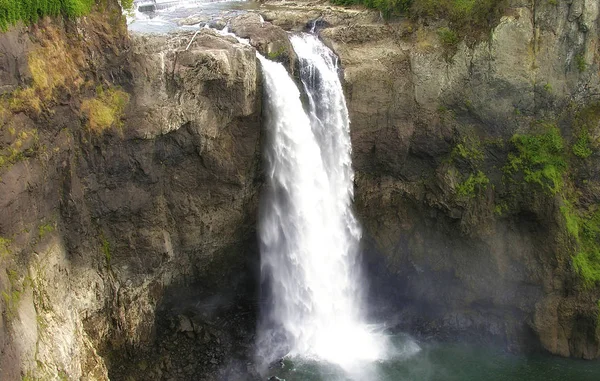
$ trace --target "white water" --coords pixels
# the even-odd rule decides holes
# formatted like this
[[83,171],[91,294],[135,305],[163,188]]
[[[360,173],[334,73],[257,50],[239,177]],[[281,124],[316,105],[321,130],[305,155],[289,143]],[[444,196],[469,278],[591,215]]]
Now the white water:
[[271,305],[267,312],[266,322],[259,331],[259,349],[268,361],[285,354],[327,361],[348,368],[358,367],[363,363],[385,358],[388,350],[386,338],[364,322],[360,293],[361,283],[358,261],[358,246],[362,231],[352,212],[353,188],[353,177],[348,113],[338,74],[337,57],[313,35],[291,36],[291,41],[300,61],[302,82],[309,99],[309,113],[303,109],[298,89],[282,65],[259,56],[264,71],[268,137],[266,153],[266,162],[268,187],[261,206],[260,229],[262,271],[271,288]]

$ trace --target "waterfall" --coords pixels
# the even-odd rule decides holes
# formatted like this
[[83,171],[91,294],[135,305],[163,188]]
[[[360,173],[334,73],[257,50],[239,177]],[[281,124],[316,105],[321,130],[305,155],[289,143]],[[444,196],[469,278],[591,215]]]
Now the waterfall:
[[270,286],[270,302],[259,335],[259,349],[268,361],[285,354],[331,362],[347,368],[361,362],[384,358],[386,349],[384,337],[364,322],[360,294],[361,283],[358,260],[358,246],[362,231],[352,212],[353,190],[353,172],[351,166],[351,148],[348,112],[338,74],[337,57],[313,35],[291,36],[291,42],[300,60],[301,80],[308,99],[308,112],[304,111],[299,90],[283,66],[259,56],[264,72],[266,117],[268,135],[265,154],[267,186],[262,199],[259,226],[262,274]]

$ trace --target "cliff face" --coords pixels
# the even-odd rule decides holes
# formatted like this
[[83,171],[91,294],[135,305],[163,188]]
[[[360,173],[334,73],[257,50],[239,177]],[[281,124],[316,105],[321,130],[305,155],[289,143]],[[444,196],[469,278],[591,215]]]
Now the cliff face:
[[[320,35],[336,50],[342,61],[351,116],[356,178],[356,206],[365,228],[368,265],[373,275],[373,299],[380,298],[381,315],[394,314],[400,325],[426,335],[487,337],[515,348],[540,346],[554,354],[592,359],[600,357],[599,287],[584,276],[573,258],[586,250],[583,237],[567,225],[575,220],[582,227],[597,208],[599,102],[599,22],[597,1],[568,2],[514,2],[485,41],[468,44],[462,42],[449,50],[440,39],[439,25],[425,26],[408,22],[339,26],[323,30]],[[555,152],[544,145],[550,135],[556,138]],[[558,169],[558,180],[546,173]]]
[[[208,373],[247,380],[254,371],[246,369],[254,324],[258,256],[255,234],[260,178],[261,80],[254,49],[208,30],[192,35],[128,38],[117,1],[108,0],[79,21],[43,20],[33,27],[16,27],[0,35],[0,204],[3,211],[0,223],[0,332],[0,369],[6,378],[126,379],[197,378]],[[479,340],[498,340],[513,348],[541,347],[560,356],[599,358],[598,285],[581,275],[587,256],[594,254],[597,195],[600,106],[598,3],[590,0],[557,3],[514,2],[486,40],[448,46],[440,39],[439,26],[403,19],[384,23],[377,12],[300,3],[263,12],[266,28],[257,15],[241,16],[230,24],[258,50],[284,62],[293,73],[296,60],[282,29],[300,30],[317,17],[316,29],[341,58],[352,123],[357,209],[364,227],[365,263],[371,276],[374,312],[404,329],[439,337],[469,336]]]
[[[160,378],[160,367],[175,375],[185,361],[199,364],[185,374],[220,368],[228,348],[227,338],[237,332],[214,322],[239,301],[253,298],[257,255],[254,233],[258,191],[261,94],[255,50],[232,39],[203,31],[186,50],[192,36],[129,40],[117,1],[103,2],[88,16],[75,21],[43,20],[33,27],[16,27],[0,35],[2,107],[0,203],[2,207],[0,281],[2,295],[0,329],[0,367],[3,379],[39,378],[100,379],[123,378],[129,371],[122,366],[125,362],[153,378]],[[179,342],[182,351],[187,341],[200,341],[193,356],[157,364],[155,369],[136,368],[144,355],[164,355],[165,347],[149,354],[158,333],[166,346],[171,331],[184,336]]]

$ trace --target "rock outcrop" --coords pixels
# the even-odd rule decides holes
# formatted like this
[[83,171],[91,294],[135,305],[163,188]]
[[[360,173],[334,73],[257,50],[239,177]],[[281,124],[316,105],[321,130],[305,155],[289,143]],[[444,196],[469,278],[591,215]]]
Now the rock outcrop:
[[[13,63],[2,74],[3,106],[0,199],[3,212],[0,224],[0,289],[2,293],[0,328],[0,367],[3,379],[39,378],[44,379],[123,379],[143,373],[148,380],[174,375],[185,380],[220,371],[236,372],[235,351],[245,351],[231,344],[251,340],[254,327],[253,310],[257,256],[255,232],[260,176],[261,82],[254,48],[209,30],[167,37],[127,37],[117,1],[110,1],[113,11],[96,12],[76,22],[47,19],[29,28],[18,27],[1,36],[2,57]],[[56,63],[44,56],[43,72],[39,74],[35,55],[44,53],[62,61]],[[110,118],[106,126],[101,117]]]
[[[438,25],[423,26],[404,19],[386,24],[340,25],[321,31],[321,35],[341,57],[352,124],[358,212],[366,229],[367,263],[373,275],[375,298],[380,297],[383,305],[392,306],[401,327],[437,337],[473,336],[477,339],[501,341],[510,348],[535,348],[538,344],[550,353],[590,359],[600,357],[600,334],[597,330],[599,289],[585,284],[573,265],[573,237],[566,233],[565,202],[574,202],[582,210],[595,208],[597,183],[597,143],[592,143],[590,156],[582,160],[570,151],[580,132],[577,122],[583,113],[588,115],[600,99],[598,5],[591,1],[575,1],[569,4],[515,2],[491,33],[489,39],[468,45],[463,41],[449,57],[437,33]],[[557,125],[565,139],[564,155],[570,167],[565,174],[573,187],[564,194],[544,191],[540,185],[513,178],[506,165],[516,153],[513,136],[537,133],[540,124]],[[588,127],[590,136],[597,136],[599,117],[595,113]],[[472,179],[470,193],[464,189]],[[475,179],[481,179],[481,186],[474,186]]]

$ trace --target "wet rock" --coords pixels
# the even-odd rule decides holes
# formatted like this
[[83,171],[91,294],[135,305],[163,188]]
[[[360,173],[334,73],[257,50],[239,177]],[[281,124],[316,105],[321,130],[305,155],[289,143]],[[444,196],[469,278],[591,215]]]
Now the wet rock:
[[268,22],[263,22],[258,14],[254,13],[249,13],[235,17],[230,20],[230,30],[239,37],[249,39],[251,45],[266,57],[272,60],[283,63],[292,74],[295,70],[297,57],[288,38],[287,34],[283,29]]

